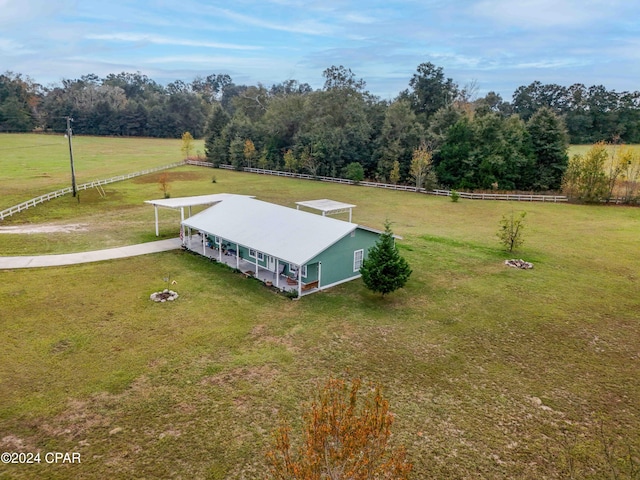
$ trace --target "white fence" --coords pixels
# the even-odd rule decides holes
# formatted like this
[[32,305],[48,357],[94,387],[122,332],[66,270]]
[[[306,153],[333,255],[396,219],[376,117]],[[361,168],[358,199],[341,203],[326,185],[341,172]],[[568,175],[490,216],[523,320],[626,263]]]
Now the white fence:
[[[499,194],[477,193],[457,192],[460,198],[470,199],[548,202],[567,202],[568,198],[564,196],[521,194]],[[213,167],[213,163],[193,160],[187,160],[180,162],[128,174],[116,176],[105,180],[97,180],[76,186],[77,191],[85,190],[155,172],[177,167],[185,164],[198,166]],[[335,183],[344,184],[353,184],[354,182],[347,179],[279,171],[244,167],[243,171],[252,173]],[[67,187],[26,201],[18,205],[0,211],[0,221],[14,214],[55,198],[72,193],[72,187]],[[451,196],[451,190],[435,190],[431,191],[411,186],[362,181],[359,185],[377,188],[414,192],[444,196]],[[233,165],[219,165],[220,169],[234,170]]]
[[[0,211],[0,220],[3,220],[7,217],[55,198],[72,193],[72,187],[68,187],[42,195],[38,197],[28,200],[18,205]],[[85,190],[112,183],[125,180],[139,176],[183,165],[185,162],[180,162],[146,170],[128,174],[116,176],[105,180],[98,180],[82,184],[76,187],[77,191]]]
[[[554,195],[514,194],[498,194],[457,192],[460,198],[479,200],[496,200],[519,201],[544,202],[567,202],[569,197]],[[354,182],[347,179],[312,175],[245,167],[242,171],[253,173],[303,179],[345,184],[353,184]],[[451,190],[428,190],[407,185],[387,184],[374,182],[360,181],[359,185],[371,187],[414,192],[443,196],[451,196]],[[184,163],[201,166],[213,167],[213,164],[207,162],[188,160]],[[222,169],[235,170],[232,165],[223,164],[218,167]]]

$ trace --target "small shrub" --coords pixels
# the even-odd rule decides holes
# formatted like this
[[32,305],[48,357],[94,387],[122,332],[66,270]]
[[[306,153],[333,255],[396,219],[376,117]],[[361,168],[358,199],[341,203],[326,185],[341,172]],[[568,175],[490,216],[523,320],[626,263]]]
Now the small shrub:
[[517,219],[512,212],[510,216],[503,215],[497,235],[501,242],[507,249],[510,252],[516,249],[524,243],[523,237],[524,221],[527,212],[521,212]]
[[353,380],[350,387],[343,380],[329,379],[325,386],[318,391],[310,406],[303,415],[304,425],[303,439],[291,442],[291,428],[286,422],[274,431],[271,448],[266,454],[270,469],[270,479],[352,479],[356,480],[387,479],[403,480],[408,478],[413,466],[406,458],[406,453],[403,447],[392,449],[388,442],[391,437],[391,427],[393,423],[393,416],[389,410],[389,402],[382,396],[380,385],[371,385],[361,394],[361,380]]
[[456,201],[457,203],[460,198],[460,194],[456,190],[452,190],[450,193],[451,201],[455,203]]
[[290,299],[294,299],[298,298],[298,291],[296,290],[287,290],[289,291],[284,291],[284,296]]

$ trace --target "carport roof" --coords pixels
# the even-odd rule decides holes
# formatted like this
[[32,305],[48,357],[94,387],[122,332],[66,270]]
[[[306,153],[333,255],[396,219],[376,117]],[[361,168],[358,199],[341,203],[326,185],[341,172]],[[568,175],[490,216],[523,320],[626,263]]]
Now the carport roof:
[[149,200],[145,201],[145,203],[168,208],[180,208],[204,205],[211,205],[233,197],[240,196],[239,195],[224,193],[220,193],[214,194],[196,196]]

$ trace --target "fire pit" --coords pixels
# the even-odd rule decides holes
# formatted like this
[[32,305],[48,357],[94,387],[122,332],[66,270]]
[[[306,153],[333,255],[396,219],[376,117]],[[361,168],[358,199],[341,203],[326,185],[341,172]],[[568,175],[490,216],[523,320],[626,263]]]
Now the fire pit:
[[151,294],[150,297],[151,300],[157,302],[163,302],[172,301],[176,300],[179,296],[177,292],[167,289],[166,289],[161,292],[156,292]]

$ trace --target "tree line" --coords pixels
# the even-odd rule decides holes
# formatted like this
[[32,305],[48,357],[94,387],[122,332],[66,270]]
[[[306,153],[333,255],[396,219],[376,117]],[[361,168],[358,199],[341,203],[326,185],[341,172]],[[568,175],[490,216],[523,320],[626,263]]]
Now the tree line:
[[205,138],[207,158],[214,163],[231,163],[237,167],[252,166],[333,176],[355,176],[396,183],[436,184],[452,188],[518,190],[558,190],[568,163],[567,150],[569,143],[608,141],[640,143],[640,93],[609,91],[601,86],[574,85],[568,88],[536,82],[518,88],[508,103],[493,91],[478,99],[476,85],[460,86],[432,63],[422,63],[408,82],[408,87],[389,102],[368,92],[365,81],[343,66],[332,66],[323,72],[324,86],[316,90],[293,79],[274,85],[236,85],[228,75],[199,76],[189,83],[176,81],[164,86],[139,73],[110,74],[103,78],[91,74],[45,87],[22,75],[8,72],[0,76],[0,131],[65,131],[67,117],[72,117],[75,134],[168,137],[178,138],[187,131],[197,138]]

